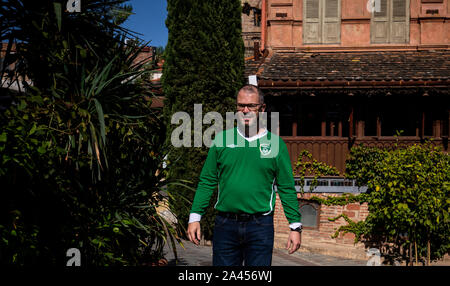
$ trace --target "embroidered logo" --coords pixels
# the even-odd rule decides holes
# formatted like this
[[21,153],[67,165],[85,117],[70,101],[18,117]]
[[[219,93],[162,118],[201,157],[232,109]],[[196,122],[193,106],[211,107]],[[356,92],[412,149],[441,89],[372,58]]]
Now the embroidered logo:
[[271,150],[271,144],[263,143],[261,144],[260,145],[260,149],[261,155],[266,156],[270,154]]

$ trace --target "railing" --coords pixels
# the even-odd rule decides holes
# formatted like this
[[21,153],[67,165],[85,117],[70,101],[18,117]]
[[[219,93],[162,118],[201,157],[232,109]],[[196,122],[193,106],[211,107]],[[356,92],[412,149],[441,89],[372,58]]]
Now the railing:
[[[305,180],[304,190],[305,192],[322,193],[322,192],[329,193],[356,193],[367,192],[367,186],[357,187],[355,180],[350,180],[343,178],[336,177],[334,178],[321,178],[317,179],[318,185],[311,190],[310,187],[313,181],[313,179],[306,178]],[[295,178],[295,187],[298,193],[302,190],[300,185],[301,179],[299,178]]]
[[[336,177],[330,178],[319,178],[317,186],[311,190],[310,187],[313,181],[313,178],[305,178],[305,183],[303,189],[304,192],[321,193],[358,193],[367,192],[367,186],[358,187],[355,182],[355,180],[349,180],[344,178]],[[295,187],[297,192],[301,192],[301,178],[294,178],[295,182]],[[277,191],[276,185],[275,190]]]
[[[298,157],[302,150],[308,150],[315,159],[328,165],[336,167],[343,177],[345,170],[345,162],[349,154],[351,147],[361,144],[373,147],[384,147],[393,146],[398,140],[399,144],[411,145],[414,144],[421,143],[421,138],[413,136],[409,137],[404,136],[400,137],[363,137],[357,138],[335,137],[320,137],[282,136],[283,139],[287,146],[290,157],[293,164],[298,161]],[[444,138],[434,138],[433,144],[443,146],[445,151],[448,149],[448,139]]]

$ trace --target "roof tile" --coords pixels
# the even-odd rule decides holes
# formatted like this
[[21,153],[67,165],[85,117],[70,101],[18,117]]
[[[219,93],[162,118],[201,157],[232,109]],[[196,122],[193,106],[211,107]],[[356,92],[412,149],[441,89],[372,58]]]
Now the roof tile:
[[271,58],[267,58],[264,62],[246,61],[246,75],[258,73],[260,79],[267,80],[320,81],[328,80],[365,81],[370,81],[375,80],[382,81],[435,80],[450,80],[450,50],[438,50],[436,51],[400,51],[378,52],[345,52],[323,53],[274,53]]

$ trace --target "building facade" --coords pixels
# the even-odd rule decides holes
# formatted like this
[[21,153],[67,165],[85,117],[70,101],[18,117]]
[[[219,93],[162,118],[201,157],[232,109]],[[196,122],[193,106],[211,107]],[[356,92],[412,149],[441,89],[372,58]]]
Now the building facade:
[[261,8],[262,0],[241,0],[242,6],[242,18],[241,16],[242,23],[242,35],[244,43],[245,51],[245,58],[250,57],[254,55],[255,44],[257,49],[258,49],[261,42]]
[[[293,164],[302,150],[306,149],[318,160],[336,167],[343,175],[345,171],[345,161],[352,146],[361,143],[370,146],[390,146],[398,140],[407,144],[421,143],[430,138],[448,152],[448,139],[450,131],[450,1],[446,0],[261,0],[261,38],[258,44],[263,58],[258,60],[250,59],[246,60],[246,75],[257,75],[258,85],[265,93],[269,110],[279,112],[280,124],[275,128],[286,142]],[[365,259],[365,253],[363,244],[353,245],[353,234],[332,239],[335,230],[346,222],[342,219],[332,222],[327,219],[345,213],[354,220],[363,220],[367,215],[367,205],[349,205],[341,207],[320,206],[308,200],[310,194],[298,194],[300,210],[308,222],[303,235],[303,250],[312,250],[334,255]],[[283,247],[289,231],[278,198],[275,217],[276,229],[276,245]],[[331,180],[324,180],[323,185],[315,191],[314,196],[337,196],[349,190],[336,188],[340,183],[332,185]],[[346,186],[345,180],[341,180],[340,186]],[[362,191],[353,186],[352,192]]]

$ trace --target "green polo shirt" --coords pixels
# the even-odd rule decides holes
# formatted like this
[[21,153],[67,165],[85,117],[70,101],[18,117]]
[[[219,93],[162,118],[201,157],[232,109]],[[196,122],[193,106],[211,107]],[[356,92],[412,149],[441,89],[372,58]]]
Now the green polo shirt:
[[301,220],[290,159],[286,145],[280,137],[267,131],[246,140],[236,127],[218,133],[212,143],[202,170],[191,210],[191,214],[203,215],[208,205],[213,192],[218,189],[218,199],[214,206],[218,211],[240,213],[262,213],[269,214],[274,211],[276,197],[274,185],[277,185],[277,191],[280,197],[286,217],[290,224],[300,222]]

